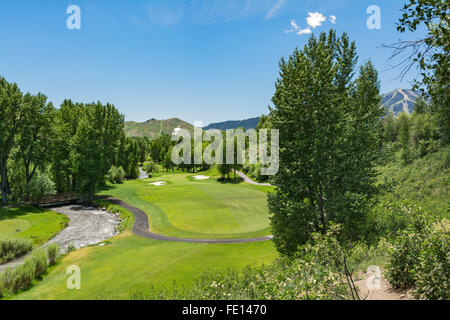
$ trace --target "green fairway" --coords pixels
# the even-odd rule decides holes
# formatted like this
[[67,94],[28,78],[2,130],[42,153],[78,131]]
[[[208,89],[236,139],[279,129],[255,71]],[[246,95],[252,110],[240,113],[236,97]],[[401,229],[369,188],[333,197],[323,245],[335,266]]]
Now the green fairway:
[[32,240],[35,246],[42,245],[64,228],[68,222],[68,220],[65,216],[55,212],[30,206],[21,206],[23,207],[11,208],[0,208],[0,238],[24,238]]
[[[193,174],[165,174],[152,179],[128,181],[123,184],[111,186],[108,190],[104,190],[102,194],[114,196],[146,212],[149,216],[151,231],[169,236],[192,238],[214,238],[218,239],[231,238],[246,238],[269,235],[270,231],[267,204],[267,193],[273,187],[256,186],[243,183],[238,184],[217,182],[216,179],[204,180],[196,180],[192,178]],[[165,186],[155,186],[150,183],[160,181],[166,182]]]
[[[128,231],[123,234],[109,241],[107,246],[99,247],[88,247],[71,253],[59,264],[49,271],[49,275],[39,282],[31,289],[14,297],[16,299],[127,299],[131,293],[137,290],[145,290],[152,286],[156,287],[176,285],[189,285],[203,272],[215,270],[220,271],[230,268],[239,268],[249,265],[256,265],[272,262],[276,255],[276,251],[271,241],[245,244],[200,244],[165,242],[142,238],[133,235]],[[67,269],[71,265],[78,265],[81,270],[81,290],[70,290],[66,289]]]

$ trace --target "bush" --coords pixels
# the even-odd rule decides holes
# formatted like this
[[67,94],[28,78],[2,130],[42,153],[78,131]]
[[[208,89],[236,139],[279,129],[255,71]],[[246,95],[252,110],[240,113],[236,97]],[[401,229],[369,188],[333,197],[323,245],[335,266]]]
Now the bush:
[[48,175],[37,170],[34,176],[28,185],[27,193],[29,197],[35,204],[39,204],[41,199],[45,196],[52,195],[56,193],[55,184],[52,180]]
[[24,255],[32,250],[33,244],[31,240],[25,239],[0,239],[0,264],[2,264]]
[[39,277],[46,272],[46,270],[48,267],[48,258],[47,254],[45,250],[41,249],[42,250],[37,250],[32,253],[32,254],[27,260],[29,259],[31,263],[34,267],[34,275],[35,277]]
[[55,262],[60,252],[60,247],[58,244],[54,243],[52,244],[51,244],[47,247],[47,251],[48,261],[49,265],[53,265]]
[[150,160],[143,168],[143,170],[151,177],[153,173],[158,173],[159,170],[158,167],[155,162],[151,161]]
[[73,243],[72,243],[68,245],[67,252],[68,253],[75,251],[76,251],[76,248]]
[[121,167],[112,166],[108,172],[107,177],[110,182],[115,184],[116,183],[122,183],[125,178],[125,172],[123,168]]
[[367,224],[366,236],[370,242],[377,242],[380,237],[384,237],[391,240],[398,236],[401,231],[405,229],[413,223],[413,219],[419,215],[423,215],[423,210],[419,207],[406,201],[397,202],[391,201],[381,201],[370,211],[367,217],[366,226]]
[[430,219],[423,215],[419,215],[413,219],[412,225],[400,234],[395,240],[389,254],[389,261],[386,272],[386,277],[390,284],[395,288],[408,288],[415,287],[414,294],[417,298],[424,299],[447,299],[449,298],[450,258],[449,235],[442,230],[436,230],[432,227]]
[[26,258],[23,264],[20,265],[15,268],[8,268],[3,271],[3,273],[0,273],[0,297],[4,296],[9,293],[11,294],[15,294],[24,289],[28,288],[32,283],[33,279],[39,277],[45,273],[48,266],[48,258],[45,250],[37,250],[32,253],[30,257]]
[[416,289],[414,293],[415,297],[419,299],[431,299],[435,300],[442,299],[450,299],[450,239],[449,235],[443,232],[433,231],[425,241],[415,269],[415,275]]
[[35,276],[35,263],[33,259],[27,258],[23,264],[19,266],[12,270],[11,274],[12,278],[11,285],[9,291],[14,294],[17,293],[21,290],[29,287],[31,284]]

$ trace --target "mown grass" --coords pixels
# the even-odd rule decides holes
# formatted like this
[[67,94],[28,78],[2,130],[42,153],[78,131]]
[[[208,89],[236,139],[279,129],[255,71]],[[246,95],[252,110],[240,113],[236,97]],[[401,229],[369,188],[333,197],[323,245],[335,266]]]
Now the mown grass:
[[[49,269],[47,275],[40,281],[35,281],[32,288],[13,297],[13,299],[128,299],[133,292],[170,286],[189,287],[203,272],[224,272],[229,269],[239,270],[249,265],[257,266],[271,263],[278,256],[272,241],[241,244],[200,244],[156,241],[135,236],[130,231],[133,222],[131,213],[121,207],[121,215],[130,217],[124,225],[125,230],[122,234],[106,241],[104,246],[91,246],[69,253],[55,266]],[[187,179],[188,174],[164,174],[156,179],[149,179],[142,181],[129,181],[120,185],[111,186],[101,193],[116,196],[147,211],[153,225],[162,229],[154,230],[166,234],[165,231],[178,231],[180,236],[193,235],[217,237],[223,236],[222,230],[233,231],[226,236],[250,236],[254,234],[268,234],[268,227],[266,201],[266,192],[271,188],[246,185],[224,184],[214,181],[191,181]],[[66,288],[67,268],[73,264],[81,268],[81,290],[70,290]],[[165,216],[173,219],[181,228],[167,228],[156,219]],[[172,183],[164,187],[155,187],[147,185],[152,181],[168,180]],[[220,216],[213,219],[207,216],[220,211],[221,206],[225,208],[222,214],[231,220],[227,221]],[[261,204],[256,204],[256,210],[251,210],[248,201],[261,202],[265,208],[261,208]],[[205,218],[200,217],[198,211],[193,210],[201,204],[205,207],[203,213]],[[252,222],[256,225],[256,230],[262,226],[264,231],[252,232]],[[187,228],[197,228],[206,233],[194,232]],[[164,214],[156,215],[154,210],[163,210]],[[214,205],[214,196],[220,205]],[[217,225],[224,222],[223,230]],[[106,202],[101,202],[101,206],[106,206]],[[179,210],[179,218],[174,210]],[[110,209],[117,207],[109,204]],[[241,230],[248,231],[241,234]],[[223,195],[218,194],[223,190]]]
[[69,220],[66,216],[44,209],[31,206],[21,206],[19,207],[10,208],[6,207],[0,208],[0,238],[22,238],[31,240],[36,247],[45,243],[63,229],[65,228]]
[[[209,271],[221,272],[231,268],[240,269],[248,265],[258,265],[270,263],[274,260],[277,254],[272,242],[266,242],[243,244],[201,244],[166,242],[158,241],[137,237],[127,231],[119,236],[106,242],[104,247],[88,247],[70,253],[56,266],[49,270],[49,274],[32,288],[14,297],[14,299],[127,299],[131,293],[137,290],[145,291],[151,287],[157,288],[170,285],[189,286],[203,273]],[[65,270],[72,265],[78,265],[81,270],[81,290],[68,290],[66,286],[67,275]]]
[[[128,181],[120,185],[111,185],[108,189],[100,192],[104,195],[111,195],[119,198],[147,213],[149,217],[151,231],[169,236],[193,238],[247,238],[268,235],[270,234],[269,217],[267,206],[267,192],[273,189],[272,187],[256,186],[243,183],[221,183],[214,179],[206,180],[192,180],[193,174],[181,174],[163,174],[151,179]],[[166,186],[154,186],[149,184],[158,181],[166,181]]]

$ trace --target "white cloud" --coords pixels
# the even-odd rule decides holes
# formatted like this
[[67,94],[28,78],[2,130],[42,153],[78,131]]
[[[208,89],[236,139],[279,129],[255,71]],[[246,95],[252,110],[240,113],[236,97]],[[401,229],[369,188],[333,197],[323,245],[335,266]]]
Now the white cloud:
[[287,30],[285,30],[286,35],[287,34],[293,32],[295,32],[299,30],[299,28],[295,20],[293,20],[295,19],[291,20],[290,25],[291,23],[291,29]]
[[308,27],[309,28],[301,29],[296,33],[299,35],[307,34],[311,34],[312,32],[310,28]]
[[283,7],[286,1],[287,0],[278,0],[276,4],[269,10],[265,18],[265,19],[269,19],[273,18],[278,11]]
[[307,23],[311,28],[315,28],[321,26],[323,22],[324,22],[327,20],[325,16],[322,14],[318,12],[310,12],[309,11],[308,16],[306,19]]
[[[322,13],[316,12],[309,12],[306,21],[308,25],[309,26],[303,29],[299,27],[295,20],[291,20],[291,29],[285,31],[286,34],[293,32],[296,32],[298,36],[299,35],[308,34],[312,33],[312,29],[321,26],[325,21],[326,23],[327,19]],[[334,24],[335,24],[337,19],[335,15],[330,15],[329,17],[329,21]]]
[[312,32],[310,28],[308,27],[304,29],[301,29],[298,25],[295,20],[291,20],[291,29],[285,31],[287,34],[292,32],[296,32],[297,34],[298,35],[309,34]]
[[332,24],[336,24],[336,20],[337,20],[336,16],[332,15],[329,16],[329,20]]

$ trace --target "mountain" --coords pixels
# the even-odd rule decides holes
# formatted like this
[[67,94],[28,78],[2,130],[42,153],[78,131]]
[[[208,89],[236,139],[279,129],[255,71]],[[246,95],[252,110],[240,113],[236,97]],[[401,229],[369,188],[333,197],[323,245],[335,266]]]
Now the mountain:
[[125,131],[127,136],[142,137],[146,136],[152,139],[158,137],[162,133],[171,134],[175,128],[180,128],[189,130],[192,134],[193,130],[193,125],[186,122],[177,118],[173,118],[166,120],[161,120],[151,119],[145,122],[132,122],[134,121],[125,122]]
[[258,123],[260,118],[256,117],[257,118],[252,118],[244,120],[230,121],[228,121],[216,123],[211,124],[205,127],[203,127],[203,130],[217,129],[220,130],[235,129],[239,127],[242,127],[246,129],[246,130],[251,129],[256,129]]
[[416,100],[419,96],[419,94],[411,90],[405,89],[396,89],[382,96],[382,103],[389,111],[393,111],[395,115],[397,115],[402,112],[405,112],[409,114],[413,112]]

